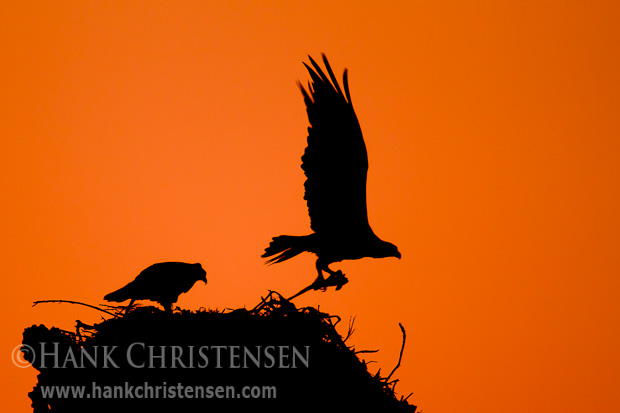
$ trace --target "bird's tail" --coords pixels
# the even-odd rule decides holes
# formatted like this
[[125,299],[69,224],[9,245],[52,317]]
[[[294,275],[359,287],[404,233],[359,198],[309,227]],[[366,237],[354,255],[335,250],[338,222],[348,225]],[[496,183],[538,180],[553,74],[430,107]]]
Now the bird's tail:
[[273,238],[270,244],[266,249],[262,257],[272,257],[265,262],[269,265],[287,260],[305,251],[309,251],[307,245],[309,236],[296,236],[282,235]]
[[114,302],[121,302],[131,298],[128,296],[128,292],[126,288],[128,286],[126,286],[119,289],[104,296],[104,300]]

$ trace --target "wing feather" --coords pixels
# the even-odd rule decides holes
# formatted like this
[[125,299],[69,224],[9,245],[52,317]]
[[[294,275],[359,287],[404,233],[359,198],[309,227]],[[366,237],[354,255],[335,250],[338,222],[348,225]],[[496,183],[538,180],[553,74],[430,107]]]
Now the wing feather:
[[300,84],[310,124],[308,131],[308,144],[302,159],[302,168],[306,176],[304,198],[307,202],[312,230],[319,234],[350,237],[371,231],[368,222],[366,200],[366,184],[368,164],[367,154],[362,132],[351,102],[346,69],[343,76],[344,95],[324,54],[323,58],[329,77],[323,71],[317,63],[310,57],[311,67],[304,63],[312,80],[307,90]]

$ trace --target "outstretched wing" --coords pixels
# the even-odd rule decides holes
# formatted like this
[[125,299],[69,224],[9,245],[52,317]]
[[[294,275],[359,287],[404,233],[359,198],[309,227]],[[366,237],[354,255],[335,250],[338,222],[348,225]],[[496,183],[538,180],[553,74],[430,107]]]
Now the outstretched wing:
[[317,63],[310,56],[311,67],[304,63],[312,79],[307,90],[300,84],[307,110],[310,126],[308,130],[308,145],[302,158],[302,167],[306,176],[304,199],[307,201],[312,230],[319,234],[326,234],[338,236],[353,236],[370,230],[367,216],[366,193],[366,184],[368,165],[367,153],[360,126],[353,108],[348,87],[347,70],[344,71],[343,80],[344,94],[324,54],[323,61],[329,75],[329,79]]

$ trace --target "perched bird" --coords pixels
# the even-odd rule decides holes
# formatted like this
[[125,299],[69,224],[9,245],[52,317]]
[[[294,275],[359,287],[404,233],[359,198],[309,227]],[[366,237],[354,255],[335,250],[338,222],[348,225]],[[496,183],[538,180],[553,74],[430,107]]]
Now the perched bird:
[[105,301],[120,302],[130,299],[129,309],[135,301],[145,299],[158,302],[162,305],[167,312],[172,312],[172,304],[176,302],[180,294],[188,292],[197,281],[202,281],[207,284],[206,272],[199,263],[192,264],[180,262],[165,262],[153,264],[144,270],[132,281],[120,289],[108,294],[104,297]]
[[[351,102],[346,68],[343,77],[344,94],[324,54],[322,56],[329,78],[315,61],[309,56],[312,67],[304,63],[312,79],[307,90],[299,83],[306,107],[309,121],[307,144],[301,166],[306,176],[304,198],[307,202],[311,228],[315,233],[302,236],[281,235],[273,238],[262,257],[269,257],[267,264],[278,263],[289,259],[305,251],[313,253],[318,257],[315,265],[319,275],[313,284],[313,289],[324,288],[329,285],[336,285],[338,290],[347,281],[341,271],[334,272],[328,267],[331,263],[368,257],[376,258],[395,257],[400,259],[401,255],[396,246],[377,237],[368,223],[366,196],[366,187],[368,164],[367,152],[359,123]],[[323,275],[323,270],[331,275],[326,281]]]

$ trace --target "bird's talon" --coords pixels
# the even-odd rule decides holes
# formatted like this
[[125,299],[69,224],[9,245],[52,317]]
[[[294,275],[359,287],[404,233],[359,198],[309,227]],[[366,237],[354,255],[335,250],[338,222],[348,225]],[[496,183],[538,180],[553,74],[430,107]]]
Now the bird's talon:
[[348,280],[344,274],[343,274],[341,279],[339,281],[336,287],[336,291],[340,290],[344,285],[348,283]]
[[343,282],[337,285],[335,290],[337,291],[341,289],[341,288],[349,281],[345,278]]

